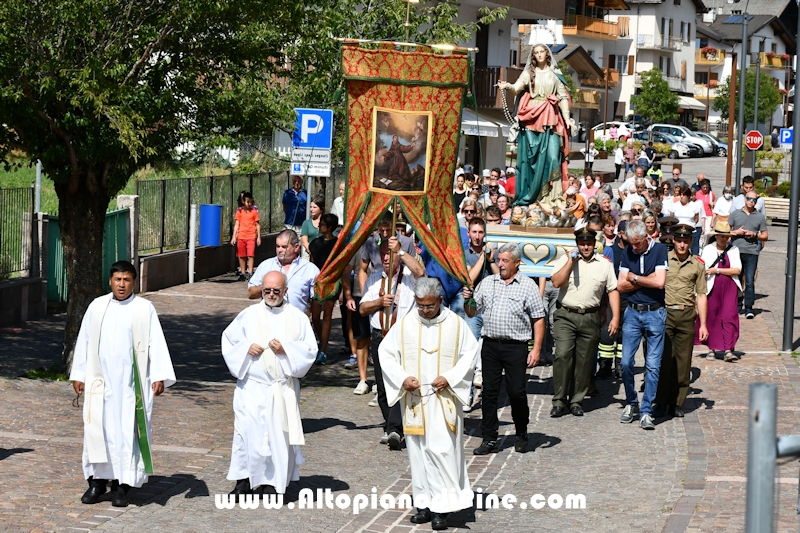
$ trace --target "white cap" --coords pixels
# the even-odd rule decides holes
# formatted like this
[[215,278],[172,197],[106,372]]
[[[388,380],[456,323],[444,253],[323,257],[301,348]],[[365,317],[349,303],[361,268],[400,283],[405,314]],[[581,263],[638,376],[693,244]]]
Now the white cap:
[[491,173],[489,169],[483,169],[482,176],[485,177],[490,177]]
[[566,194],[569,195],[575,195],[577,191],[576,191],[575,187],[571,186],[566,190]]
[[455,173],[455,177],[461,176],[465,174],[463,168],[458,168]]
[[516,175],[516,171],[514,167],[509,167],[506,169],[506,173],[507,175],[512,174]]

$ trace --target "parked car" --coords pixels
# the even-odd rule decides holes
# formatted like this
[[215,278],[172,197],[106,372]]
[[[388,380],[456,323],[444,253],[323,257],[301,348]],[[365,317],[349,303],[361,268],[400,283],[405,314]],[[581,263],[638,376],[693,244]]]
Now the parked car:
[[690,142],[701,146],[705,155],[716,155],[716,147],[708,140],[697,136],[690,130],[683,126],[664,124],[653,124],[647,129],[649,131],[665,133],[685,142]]
[[727,149],[728,145],[724,142],[709,134],[704,132],[693,132],[695,135],[708,140],[715,146],[716,151],[716,155],[720,157],[727,157]]
[[[633,124],[622,122],[606,122],[605,125],[606,137],[608,137],[608,131],[612,125],[616,125],[617,128],[618,140],[625,141],[630,138],[634,130]],[[603,136],[604,124],[601,123],[591,128],[594,133],[594,138],[599,138]]]
[[703,153],[702,148],[692,143],[688,143],[664,133],[643,131],[634,133],[633,138],[645,143],[649,141],[651,136],[654,143],[668,144],[671,148],[668,157],[671,159],[694,157],[700,157]]

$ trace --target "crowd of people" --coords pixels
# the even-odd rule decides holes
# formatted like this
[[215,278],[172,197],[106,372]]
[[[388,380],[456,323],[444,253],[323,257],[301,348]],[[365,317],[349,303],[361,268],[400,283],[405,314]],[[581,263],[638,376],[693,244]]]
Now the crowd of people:
[[[459,165],[452,190],[470,284],[454,279],[415,236],[413,227],[386,214],[343,272],[340,300],[348,356],[345,367],[360,374],[354,394],[376,393],[370,404],[379,407],[384,426],[380,442],[397,451],[406,442],[412,473],[416,523],[431,522],[435,530],[447,529],[447,514],[472,505],[462,437],[464,414],[480,407],[482,442],[471,453],[481,455],[500,452],[498,411],[501,383],[505,383],[515,434],[514,451],[527,452],[529,412],[526,388],[528,368],[552,364],[554,392],[550,417],[584,416],[583,399],[599,394],[595,381],[617,377],[624,387],[625,399],[620,421],[653,431],[659,417],[682,416],[690,381],[693,345],[704,344],[713,356],[735,363],[740,314],[753,318],[754,277],[760,251],[768,237],[762,204],[749,177],[744,178],[741,195],[734,198],[727,186],[719,200],[702,174],[690,187],[676,168],[663,184],[637,165],[615,195],[609,184],[600,185],[593,176],[572,177],[563,197],[573,221],[574,247],[558,257],[548,277],[531,278],[521,272],[521,247],[512,241],[495,248],[486,237],[492,225],[512,224],[515,169],[486,169],[479,177],[470,165]],[[299,405],[299,381],[314,364],[326,364],[335,301],[314,301],[314,284],[333,248],[341,219],[325,210],[324,198],[311,198],[311,218],[305,219],[303,202],[310,200],[298,177],[284,196],[286,226],[276,237],[276,255],[253,268],[253,250],[260,240],[258,211],[249,193],[243,191],[232,238],[253,305],[241,312],[222,334],[222,357],[237,382],[233,403],[235,421],[229,479],[235,483],[231,496],[283,494],[291,481],[298,479],[304,441]],[[79,334],[71,376],[77,394],[86,391],[83,469],[90,486],[81,501],[96,504],[111,481],[112,505],[126,506],[129,487],[140,487],[153,470],[149,439],[153,398],[176,381],[164,336],[152,305],[132,294],[136,271],[132,264],[119,261],[110,270],[111,295],[100,297],[89,308]],[[645,376],[640,391],[634,384],[635,354],[642,346]],[[345,216],[344,185],[333,207]],[[374,384],[368,382],[368,365],[374,366]]]

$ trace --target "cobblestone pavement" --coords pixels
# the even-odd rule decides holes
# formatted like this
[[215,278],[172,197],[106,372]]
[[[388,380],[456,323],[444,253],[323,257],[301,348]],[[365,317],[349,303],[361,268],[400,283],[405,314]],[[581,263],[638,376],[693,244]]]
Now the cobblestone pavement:
[[[330,488],[334,498],[391,494],[411,494],[406,451],[392,452],[380,445],[380,410],[366,406],[371,396],[353,396],[357,373],[343,368],[344,356],[324,367],[315,367],[303,381],[301,410],[307,436],[300,482],[291,485],[281,510],[216,509],[215,494],[226,494],[233,486],[226,478],[230,452],[233,384],[219,353],[219,335],[231,319],[249,303],[244,298],[244,285],[224,278],[186,285],[144,295],[157,306],[180,381],[155,401],[154,428],[156,474],[144,488],[130,490],[132,505],[124,510],[111,507],[109,500],[90,507],[78,501],[86,486],[80,466],[82,425],[80,411],[71,405],[74,396],[70,384],[17,378],[25,370],[58,362],[63,318],[57,317],[0,332],[0,454],[0,529],[11,531],[141,530],[214,531],[428,531],[431,525],[412,527],[405,510],[331,510],[320,500],[321,509],[298,509],[300,490]],[[743,323],[738,349],[745,354],[738,364],[694,356],[693,387],[684,419],[659,420],[653,433],[618,421],[624,395],[618,380],[600,380],[600,397],[585,400],[586,417],[551,419],[552,367],[533,368],[528,382],[531,442],[528,454],[515,454],[509,407],[501,410],[502,452],[477,458],[468,451],[480,443],[480,409],[466,416],[465,439],[470,480],[484,496],[512,494],[526,503],[532,495],[585,495],[585,509],[528,509],[479,508],[451,517],[452,530],[522,532],[581,531],[743,531],[746,470],[748,385],[757,381],[774,382],[779,388],[778,433],[791,434],[800,424],[800,370],[792,356],[777,354],[778,325],[764,304],[782,301],[782,293],[759,300],[765,312]],[[779,531],[796,531],[797,463],[788,462],[779,466],[776,478],[776,526]],[[764,261],[758,287],[766,293],[781,266]],[[342,346],[338,319],[329,353],[336,355]]]

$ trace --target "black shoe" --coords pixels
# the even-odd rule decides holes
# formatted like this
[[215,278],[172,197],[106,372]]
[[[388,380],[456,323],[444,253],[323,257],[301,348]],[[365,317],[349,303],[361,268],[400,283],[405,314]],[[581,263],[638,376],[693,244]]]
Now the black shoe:
[[673,416],[679,418],[683,418],[685,415],[682,407],[676,405],[673,409]]
[[107,491],[107,480],[96,480],[91,477],[88,479],[89,487],[82,497],[81,502],[85,504],[94,504],[99,502],[100,498]]
[[485,455],[491,453],[497,453],[499,450],[499,443],[495,440],[483,440],[481,444],[478,448],[473,449],[473,455]]
[[573,416],[584,416],[584,412],[581,406],[577,404],[571,406],[570,411]]
[[277,494],[276,489],[271,485],[261,485],[254,489],[253,489],[252,493],[258,497],[266,495],[273,495]]
[[433,513],[431,520],[431,529],[439,531],[448,529],[447,520],[447,515],[443,514]]
[[237,281],[246,281],[247,279],[245,275],[243,274],[239,274]]
[[514,448],[516,452],[521,453],[526,453],[528,448],[529,441],[527,435],[517,435],[515,441]]
[[252,493],[251,487],[248,479],[241,479],[243,480],[238,480],[236,485],[229,495],[234,495],[237,502],[240,501],[240,497],[246,494]]
[[130,486],[126,484],[119,484],[115,481],[112,487],[112,506],[117,507],[127,507],[129,503],[127,497],[128,490],[130,489]]
[[555,406],[551,409],[550,413],[550,417],[556,418],[560,417],[565,416],[568,412],[567,408],[563,406]]
[[599,394],[599,390],[595,383],[590,383],[586,392],[585,397],[597,397]]
[[667,410],[666,406],[658,404],[657,403],[653,409],[652,414],[653,418],[662,418],[666,416],[667,414]]
[[388,436],[387,444],[391,450],[399,450],[401,445],[402,439],[401,435],[396,432],[391,432]]
[[428,508],[424,508],[422,509],[418,509],[418,511],[415,515],[411,516],[410,521],[415,524],[423,524],[431,521],[432,517],[430,512]]

